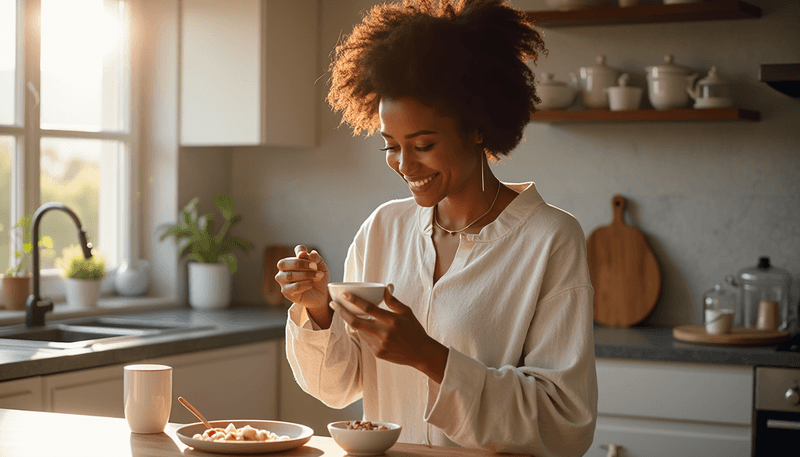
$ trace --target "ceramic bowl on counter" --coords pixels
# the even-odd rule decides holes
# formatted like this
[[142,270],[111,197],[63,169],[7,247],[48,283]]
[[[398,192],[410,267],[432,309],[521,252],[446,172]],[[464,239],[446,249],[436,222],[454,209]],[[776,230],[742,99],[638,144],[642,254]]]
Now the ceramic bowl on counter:
[[565,109],[573,104],[578,93],[578,89],[563,82],[554,80],[554,75],[550,73],[541,73],[542,80],[536,84],[536,92],[542,102],[536,108],[542,110],[554,110]]
[[359,456],[365,456],[380,455],[393,446],[397,440],[402,429],[400,425],[388,422],[373,421],[368,423],[377,427],[382,427],[386,429],[350,429],[351,421],[339,421],[330,423],[327,427],[331,436],[338,445],[350,455]]

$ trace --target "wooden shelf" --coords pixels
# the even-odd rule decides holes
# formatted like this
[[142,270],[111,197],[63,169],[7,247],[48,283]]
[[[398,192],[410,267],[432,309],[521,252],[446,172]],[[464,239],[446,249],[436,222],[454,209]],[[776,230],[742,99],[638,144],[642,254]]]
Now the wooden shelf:
[[694,3],[672,4],[651,4],[626,7],[603,7],[539,11],[527,12],[528,18],[534,22],[534,26],[544,28],[611,25],[699,21],[732,19],[761,18],[761,8],[739,0],[709,0]]
[[686,108],[682,109],[660,110],[653,109],[621,111],[599,110],[551,110],[537,111],[531,115],[531,122],[555,123],[560,122],[595,122],[618,121],[733,121],[741,120],[754,121],[760,121],[760,112],[756,111],[737,108],[725,108],[699,109]]

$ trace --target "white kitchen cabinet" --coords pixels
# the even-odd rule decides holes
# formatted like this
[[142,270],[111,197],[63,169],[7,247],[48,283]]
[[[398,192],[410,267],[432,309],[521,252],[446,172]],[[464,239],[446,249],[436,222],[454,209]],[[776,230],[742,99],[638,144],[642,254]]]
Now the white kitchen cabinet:
[[248,419],[276,420],[278,416],[279,365],[277,357],[280,345],[278,341],[264,342],[152,359],[146,362],[173,366],[173,401],[170,422],[183,423],[198,422],[196,418],[177,401],[178,396],[182,396],[199,409],[207,420]]
[[124,418],[123,401],[123,365],[115,365],[51,375],[42,377],[44,411],[73,414],[93,415]]
[[299,386],[294,378],[292,371],[285,354],[285,340],[281,340],[280,371],[280,420],[290,422],[303,424],[311,427],[317,436],[330,436],[326,425],[331,422],[345,420],[361,420],[363,415],[362,401],[358,401],[342,409],[335,409],[325,406],[322,402],[303,391]]
[[[138,363],[151,363],[164,364],[173,367],[173,401],[170,421],[181,423],[197,422],[196,418],[177,402],[177,396],[184,396],[201,411],[208,420],[221,419],[275,419],[278,415],[277,395],[279,379],[277,353],[279,342],[271,341],[157,358],[117,365],[44,376],[40,382],[39,394],[40,409],[53,412],[124,418],[123,399],[124,365]],[[23,390],[9,386],[9,392]],[[0,393],[0,406],[4,399]],[[0,383],[3,389],[7,383]]]
[[243,0],[221,2],[217,0],[181,0],[180,78],[180,137],[182,146],[216,146],[267,145],[305,147],[315,146],[318,102],[315,82],[321,74],[318,68],[319,0]]
[[39,411],[43,411],[42,388],[42,380],[39,376],[22,379],[0,382],[0,408],[7,409],[13,409]]
[[753,382],[753,367],[746,366],[611,359],[599,358],[597,364],[599,397],[597,426],[592,447],[585,455],[589,457],[605,457],[608,451],[600,446],[611,442],[623,448],[619,455],[629,457],[651,457],[683,455],[744,457],[751,455],[751,433]]

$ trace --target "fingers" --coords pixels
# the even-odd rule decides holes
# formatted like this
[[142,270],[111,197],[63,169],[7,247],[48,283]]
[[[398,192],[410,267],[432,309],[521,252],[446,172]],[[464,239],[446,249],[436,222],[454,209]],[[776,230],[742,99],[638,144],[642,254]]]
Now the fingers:
[[394,287],[393,284],[389,284],[384,291],[384,295],[383,300],[386,304],[388,308],[398,314],[402,314],[413,313],[410,308],[398,300],[392,295]]
[[292,301],[297,302],[302,295],[304,293],[313,288],[313,284],[309,281],[304,281],[300,282],[296,282],[287,284],[282,284],[281,289],[282,294],[287,298]]
[[307,247],[303,245],[296,245],[294,249],[295,255],[299,258],[308,258],[308,256]]

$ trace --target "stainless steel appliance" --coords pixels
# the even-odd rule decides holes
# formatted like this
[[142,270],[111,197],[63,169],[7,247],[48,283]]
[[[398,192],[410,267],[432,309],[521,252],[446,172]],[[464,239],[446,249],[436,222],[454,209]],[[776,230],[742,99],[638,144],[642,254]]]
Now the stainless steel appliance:
[[[755,393],[753,426],[752,455],[757,457],[766,456],[775,457],[800,455],[800,367],[792,368],[756,367],[755,376]],[[781,345],[778,349],[795,352],[800,351],[800,333]]]

